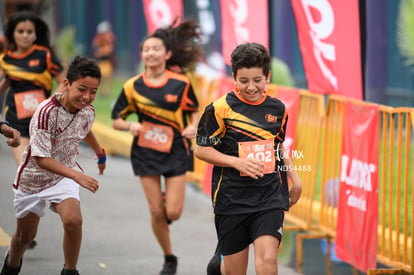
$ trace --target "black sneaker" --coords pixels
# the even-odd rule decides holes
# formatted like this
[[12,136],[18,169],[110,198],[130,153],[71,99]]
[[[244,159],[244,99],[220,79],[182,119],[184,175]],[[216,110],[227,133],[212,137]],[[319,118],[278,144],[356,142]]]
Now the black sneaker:
[[27,248],[28,249],[34,249],[37,245],[37,241],[36,240],[32,240],[29,244]]
[[12,268],[8,267],[8,261],[9,255],[7,254],[5,258],[4,262],[0,275],[18,275],[21,269],[22,263],[22,259],[20,262],[20,266],[17,268]]
[[161,275],[175,275],[176,273],[178,263],[177,258],[176,256],[172,255],[166,255],[165,258],[165,263],[164,263],[162,271],[158,274]]
[[220,267],[221,265],[221,253],[220,248],[218,243],[214,254],[210,260],[207,266],[207,275],[221,275]]
[[64,268],[63,268],[61,272],[61,275],[80,275],[78,271],[79,270],[68,270]]

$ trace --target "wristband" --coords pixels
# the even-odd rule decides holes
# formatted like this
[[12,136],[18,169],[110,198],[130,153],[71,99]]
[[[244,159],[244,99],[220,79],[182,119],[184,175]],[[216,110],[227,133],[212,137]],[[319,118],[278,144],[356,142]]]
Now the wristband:
[[0,133],[3,133],[1,129],[1,126],[4,124],[10,127],[12,127],[10,123],[6,121],[1,121],[0,124]]
[[103,153],[99,154],[97,154],[98,160],[97,164],[104,164],[106,161],[106,153],[104,149],[102,149],[103,151]]

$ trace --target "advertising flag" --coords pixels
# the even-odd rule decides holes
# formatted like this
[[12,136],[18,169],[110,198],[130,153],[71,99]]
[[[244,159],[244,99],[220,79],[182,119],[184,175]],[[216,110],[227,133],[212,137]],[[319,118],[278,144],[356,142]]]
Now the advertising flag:
[[254,42],[262,44],[267,48],[269,47],[269,40],[268,1],[264,0],[248,1],[250,0],[220,0],[221,6],[222,32],[222,39],[223,43],[222,48],[224,62],[228,65],[230,65],[230,59],[231,53],[237,45],[248,42]]
[[363,96],[361,61],[359,6],[358,0],[337,1],[329,0],[291,0],[292,5],[296,20],[300,48],[302,55],[303,63],[308,84],[308,91],[326,94],[334,93],[350,97],[355,99],[362,100]]
[[335,243],[335,249],[337,257],[367,274],[368,268],[376,268],[377,239],[378,217],[378,169],[379,147],[379,115],[377,106],[370,107],[357,105],[348,102],[345,106],[345,110],[343,142],[341,158],[341,163],[338,201],[338,215],[336,236]]

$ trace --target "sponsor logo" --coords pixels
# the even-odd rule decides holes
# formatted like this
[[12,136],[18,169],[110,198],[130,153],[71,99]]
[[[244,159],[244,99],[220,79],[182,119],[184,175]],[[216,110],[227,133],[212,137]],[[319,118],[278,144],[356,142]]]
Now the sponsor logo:
[[39,65],[39,59],[32,59],[31,61],[30,59],[28,63],[29,67],[34,67]]
[[178,95],[168,94],[166,94],[165,97],[166,102],[170,103],[174,103],[178,101]]
[[266,114],[265,117],[266,121],[270,123],[276,123],[277,121],[277,116],[274,116],[270,114]]

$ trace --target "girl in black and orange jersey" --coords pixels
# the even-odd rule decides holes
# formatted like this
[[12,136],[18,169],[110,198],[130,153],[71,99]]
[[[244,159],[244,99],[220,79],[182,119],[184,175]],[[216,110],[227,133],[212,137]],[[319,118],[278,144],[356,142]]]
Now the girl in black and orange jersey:
[[52,87],[52,76],[60,84],[64,78],[62,74],[63,67],[51,50],[49,39],[49,29],[47,25],[41,18],[30,12],[24,11],[12,14],[7,21],[5,34],[7,46],[7,51],[0,59],[0,66],[5,77],[0,84],[0,93],[4,92],[9,89],[6,97],[5,112],[5,118],[14,128],[20,131],[21,135],[21,145],[12,150],[17,165],[19,165],[21,156],[25,146],[29,143],[29,126],[30,120],[35,110],[39,103],[50,96]]
[[[282,237],[284,212],[300,198],[302,186],[291,159],[287,158],[282,144],[284,140],[287,121],[287,110],[281,101],[266,94],[266,87],[270,74],[270,57],[266,48],[258,43],[244,43],[235,48],[231,56],[232,69],[235,88],[206,107],[198,125],[195,154],[199,158],[214,165],[212,180],[212,200],[214,208],[216,229],[219,243],[215,254],[208,264],[207,275],[225,274],[230,275],[235,274],[239,275],[246,274],[249,255],[249,245],[253,242],[255,260],[256,275],[268,274],[277,275],[278,270],[277,259],[278,248]],[[289,190],[286,176],[290,177],[292,183]]]
[[[198,102],[189,80],[185,75],[172,71],[172,68],[183,71],[192,70],[201,53],[201,48],[196,40],[199,36],[199,28],[195,21],[182,21],[178,26],[174,21],[171,26],[159,29],[145,38],[140,47],[142,60],[145,64],[145,71],[125,82],[122,90],[112,110],[113,128],[130,131],[134,136],[131,152],[131,161],[135,175],[139,176],[149,204],[153,231],[165,255],[165,263],[160,275],[175,274],[177,266],[177,258],[173,255],[170,238],[168,223],[178,219],[182,212],[185,193],[186,171],[192,170],[193,158],[190,139],[195,136],[197,117]],[[138,116],[138,122],[128,123],[125,118],[135,112]],[[161,180],[161,176],[165,177],[165,199],[163,199]]]

